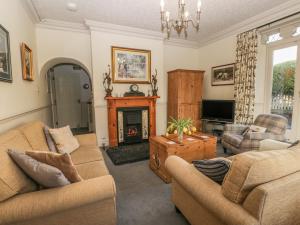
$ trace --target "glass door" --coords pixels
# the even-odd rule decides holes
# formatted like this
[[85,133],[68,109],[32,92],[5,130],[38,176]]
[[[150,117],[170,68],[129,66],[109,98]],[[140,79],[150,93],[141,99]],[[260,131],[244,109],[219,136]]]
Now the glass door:
[[294,140],[300,136],[299,122],[300,118],[299,113],[299,96],[300,98],[299,85],[300,80],[299,77],[299,43],[292,42],[293,44],[284,45],[275,47],[271,49],[270,55],[271,75],[272,79],[271,86],[271,93],[268,98],[270,102],[269,103],[269,111],[274,114],[282,115],[288,119],[288,130],[287,135],[290,140]]

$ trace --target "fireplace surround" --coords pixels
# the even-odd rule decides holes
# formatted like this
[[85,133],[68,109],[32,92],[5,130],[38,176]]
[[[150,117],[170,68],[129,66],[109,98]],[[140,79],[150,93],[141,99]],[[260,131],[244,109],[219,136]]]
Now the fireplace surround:
[[133,96],[131,97],[106,97],[107,103],[108,122],[109,144],[110,147],[114,147],[119,146],[118,121],[118,108],[137,108],[141,107],[148,108],[148,136],[156,136],[156,100],[160,97],[156,96]]

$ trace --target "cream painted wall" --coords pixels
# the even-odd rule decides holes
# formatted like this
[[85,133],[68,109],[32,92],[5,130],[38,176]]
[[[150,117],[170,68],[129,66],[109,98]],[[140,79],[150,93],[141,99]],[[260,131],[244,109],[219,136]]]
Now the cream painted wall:
[[[38,58],[38,70],[43,77],[47,71],[42,70],[46,64],[48,69],[48,65],[53,66],[53,63],[48,64],[52,59],[55,63],[70,62],[66,59],[72,59],[81,63],[87,69],[89,73],[92,73],[91,60],[91,49],[90,34],[88,31],[76,32],[58,29],[49,29],[42,27],[38,26],[36,29],[37,40]],[[58,58],[65,58],[65,60],[60,59],[57,61],[53,60]]]
[[[35,31],[35,26],[29,15],[25,9],[25,6],[23,0],[0,0],[2,6],[0,22],[10,33],[10,40],[11,60],[13,80],[13,83],[0,82],[0,132],[4,131],[15,126],[25,122],[29,117],[32,121],[38,119],[47,122],[49,110],[42,108],[48,105],[45,94],[43,91],[44,87],[37,70],[37,54]],[[22,73],[20,51],[20,43],[25,42],[33,51],[35,81],[31,82],[22,80]],[[18,117],[11,119],[6,119],[13,116],[25,113],[37,109],[41,109],[36,112],[25,115],[27,116]]]
[[[232,35],[234,36],[227,37],[218,41],[205,46],[199,49],[199,58],[200,68],[206,70],[206,73],[204,85],[204,98],[209,99],[234,99],[234,85],[222,86],[211,86],[211,68],[215,66],[226,64],[233,63],[235,62],[236,52],[236,35]],[[255,106],[255,117],[259,114],[264,113],[265,89],[266,66],[266,46],[260,43],[260,37],[258,37],[258,47],[256,75]]]
[[[158,69],[158,78],[159,94],[161,98],[157,102],[157,133],[161,134],[165,132],[166,127],[167,89],[167,76],[166,72],[170,70],[179,68],[188,69],[198,69],[198,50],[196,49],[168,45],[164,45],[163,40],[136,37],[93,30],[90,32],[76,32],[58,29],[52,29],[39,26],[37,28],[38,64],[39,71],[44,74],[47,70],[43,70],[44,64],[48,65],[49,60],[56,58],[70,58],[85,65],[91,73],[94,88],[93,92],[94,100],[95,120],[97,137],[99,145],[103,143],[108,144],[107,116],[106,103],[104,99],[105,93],[102,83],[103,73],[107,71],[107,66],[111,64],[111,46],[115,46],[145,49],[151,50],[152,56],[152,71]],[[130,84],[113,84],[114,88],[113,95],[123,95],[129,88]],[[147,94],[151,88],[150,85],[139,85],[141,90]]]
[[[165,108],[166,97],[165,93],[161,91],[165,85],[165,80],[163,74],[163,44],[162,40],[156,40],[123,35],[97,31],[91,31],[92,66],[94,75],[93,77],[94,89],[95,114],[96,130],[99,144],[108,143],[107,113],[104,87],[102,85],[103,73],[108,70],[108,65],[111,65],[111,46],[116,46],[151,50],[152,68],[152,72],[157,68],[158,74],[158,85],[160,88],[159,92],[160,98],[157,102],[157,133],[161,133],[165,130],[166,106]],[[113,84],[114,89],[113,96],[119,95],[117,96],[123,95],[124,92],[128,91],[129,84]],[[147,94],[151,87],[147,84],[139,85],[141,91]]]
[[236,40],[235,36],[228,37],[200,48],[199,51],[199,60],[200,68],[206,71],[206,75],[204,81],[204,91],[203,98],[208,99],[234,99],[234,92],[233,85],[223,86],[211,86],[211,68],[216,66],[233,63],[235,62],[235,58]]

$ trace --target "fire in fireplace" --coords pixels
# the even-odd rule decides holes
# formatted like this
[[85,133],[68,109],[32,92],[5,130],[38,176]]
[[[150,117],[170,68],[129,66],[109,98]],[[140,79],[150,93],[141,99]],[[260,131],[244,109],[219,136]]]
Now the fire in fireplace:
[[117,109],[118,115],[118,136],[119,144],[127,144],[140,143],[146,141],[148,141],[149,135],[149,122],[148,107],[130,107],[128,108],[119,108]]

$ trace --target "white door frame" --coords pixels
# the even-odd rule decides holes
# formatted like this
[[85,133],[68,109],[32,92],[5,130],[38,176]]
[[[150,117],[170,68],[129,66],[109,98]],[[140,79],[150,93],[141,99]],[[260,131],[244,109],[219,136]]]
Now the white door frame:
[[265,107],[264,111],[270,114],[271,108],[272,85],[273,73],[273,51],[294,46],[297,46],[297,58],[295,74],[295,90],[294,92],[295,100],[293,111],[292,129],[287,131],[287,136],[290,140],[294,140],[300,137],[300,116],[298,116],[300,112],[300,38],[292,38],[294,39],[278,41],[278,43],[274,43],[267,46],[267,64],[265,90]]

